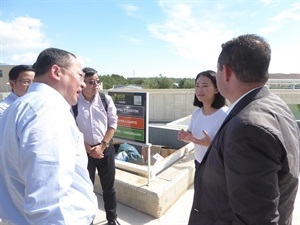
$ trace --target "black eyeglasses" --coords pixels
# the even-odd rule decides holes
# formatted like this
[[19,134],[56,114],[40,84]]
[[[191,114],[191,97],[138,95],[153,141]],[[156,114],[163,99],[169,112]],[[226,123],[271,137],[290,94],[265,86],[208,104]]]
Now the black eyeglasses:
[[87,81],[83,81],[86,83],[88,82],[89,85],[94,85],[97,84],[98,85],[102,82],[99,80],[91,80]]

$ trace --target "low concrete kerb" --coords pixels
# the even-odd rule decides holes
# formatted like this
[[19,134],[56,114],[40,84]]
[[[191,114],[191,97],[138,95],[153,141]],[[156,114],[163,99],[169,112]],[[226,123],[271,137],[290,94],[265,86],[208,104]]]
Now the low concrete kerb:
[[[116,169],[116,174],[115,187],[117,195],[117,201],[132,208],[156,218],[160,217],[180,198],[182,194],[186,192],[193,183],[194,179],[194,152],[192,151],[175,163],[150,180],[150,184],[148,186],[148,178],[143,177],[132,173]],[[102,189],[97,175],[96,177],[94,191],[99,194],[102,194]]]

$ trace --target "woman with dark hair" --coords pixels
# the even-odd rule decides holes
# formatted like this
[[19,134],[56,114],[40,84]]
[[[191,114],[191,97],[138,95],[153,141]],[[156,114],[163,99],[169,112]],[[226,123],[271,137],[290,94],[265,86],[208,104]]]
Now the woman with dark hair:
[[192,114],[188,129],[187,131],[181,130],[178,134],[178,139],[185,142],[193,142],[194,144],[195,165],[197,170],[205,154],[207,149],[222,123],[227,115],[226,111],[227,111],[226,101],[224,97],[220,94],[217,87],[216,78],[216,72],[209,70],[200,73],[196,76],[195,83],[195,93],[193,105],[197,107]]

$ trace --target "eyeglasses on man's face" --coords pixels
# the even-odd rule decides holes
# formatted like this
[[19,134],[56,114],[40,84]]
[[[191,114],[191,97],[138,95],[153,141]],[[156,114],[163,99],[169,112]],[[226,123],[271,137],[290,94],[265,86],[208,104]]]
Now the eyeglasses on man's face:
[[19,82],[20,83],[24,86],[28,86],[34,81],[27,79],[25,80],[14,80],[15,83]]
[[84,82],[89,84],[90,85],[96,85],[94,84],[98,85],[102,82],[99,80],[90,80],[88,81],[84,81]]
[[81,83],[84,79],[84,74],[78,73],[78,74],[69,69],[65,67],[59,66],[62,68],[69,71],[70,72],[77,77],[79,77],[79,80]]

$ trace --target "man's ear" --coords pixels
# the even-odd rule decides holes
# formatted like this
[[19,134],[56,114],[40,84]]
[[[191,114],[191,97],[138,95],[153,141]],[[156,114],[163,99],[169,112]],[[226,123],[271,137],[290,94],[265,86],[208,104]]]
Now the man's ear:
[[58,65],[54,64],[51,68],[50,72],[51,74],[51,78],[56,79],[54,80],[59,80],[61,75],[62,75],[61,69]]
[[11,80],[9,80],[9,84],[12,89],[13,89],[15,85],[15,81]]
[[223,78],[224,76],[224,81],[226,82],[230,81],[231,78],[232,80],[233,72],[230,66],[226,65],[223,65],[224,74]]

